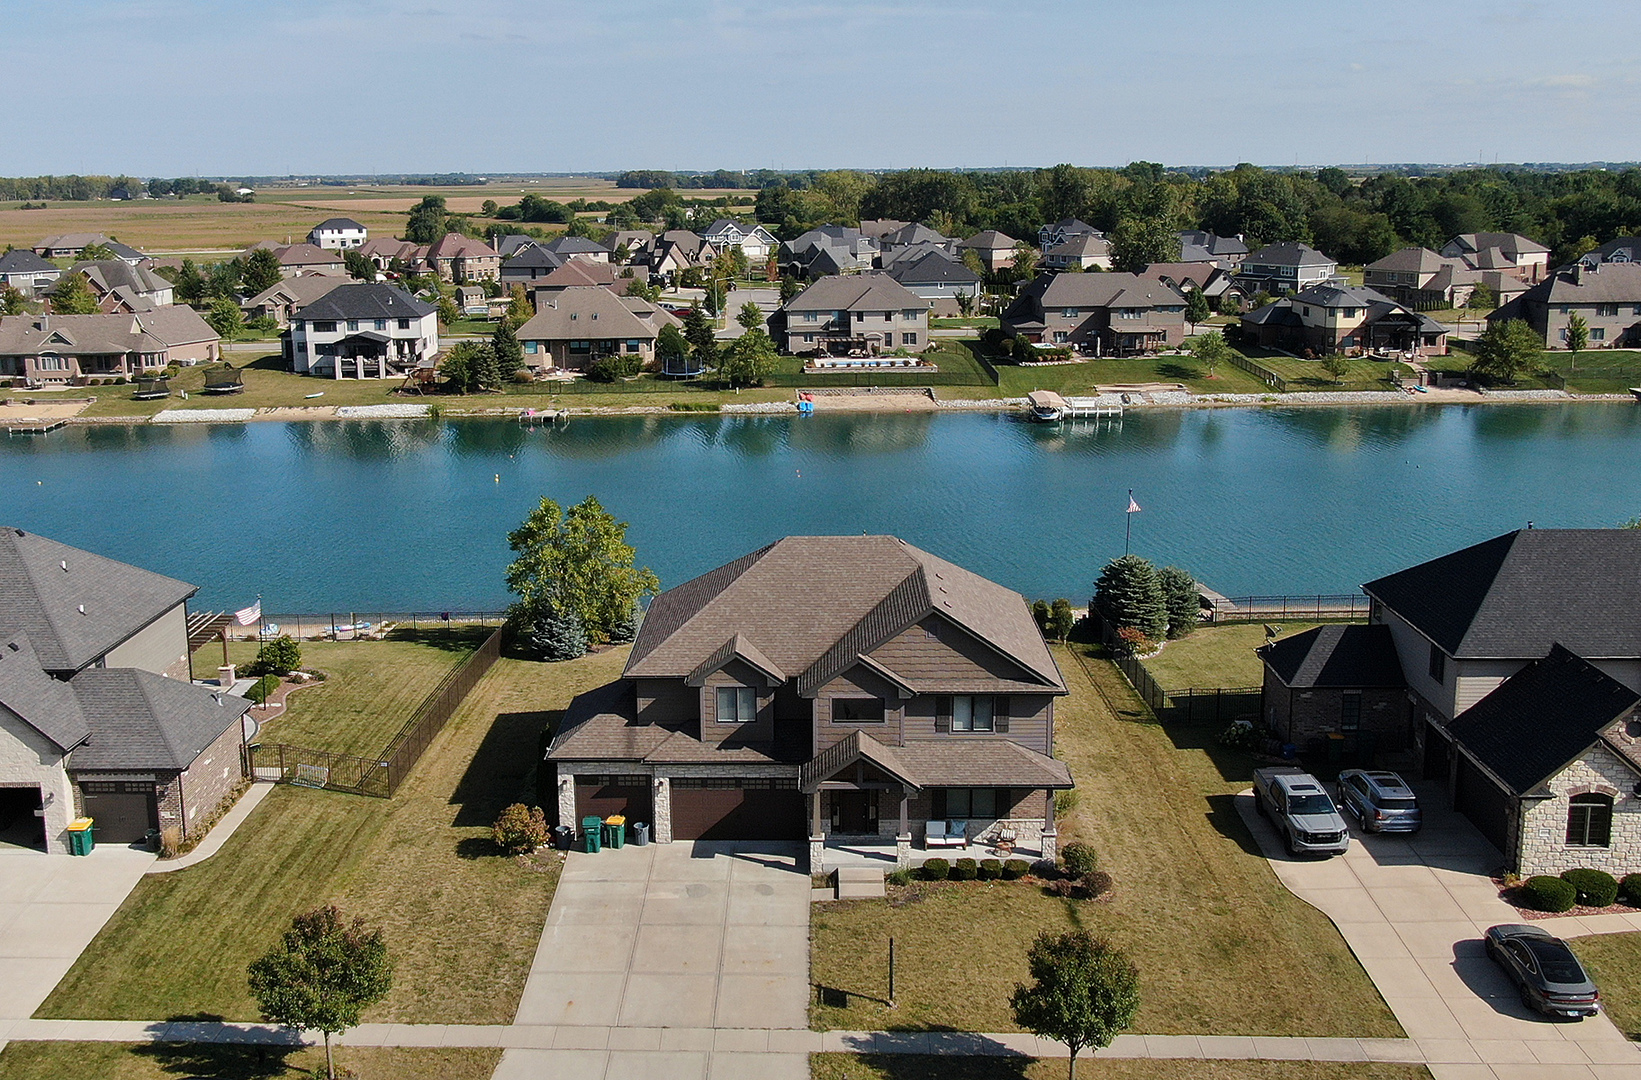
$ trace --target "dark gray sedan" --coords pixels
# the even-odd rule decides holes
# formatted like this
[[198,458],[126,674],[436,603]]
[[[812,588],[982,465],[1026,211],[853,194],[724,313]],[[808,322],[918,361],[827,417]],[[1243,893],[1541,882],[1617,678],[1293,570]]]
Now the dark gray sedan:
[[1562,940],[1532,925],[1505,924],[1490,927],[1484,936],[1487,955],[1500,965],[1519,988],[1524,1005],[1548,1016],[1578,1019],[1597,1015],[1600,1010],[1600,996],[1597,988],[1576,956]]

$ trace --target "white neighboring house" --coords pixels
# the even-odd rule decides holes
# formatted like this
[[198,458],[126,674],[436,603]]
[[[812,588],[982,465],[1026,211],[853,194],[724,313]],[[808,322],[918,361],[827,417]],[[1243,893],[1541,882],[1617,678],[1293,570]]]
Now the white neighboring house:
[[294,313],[288,337],[287,360],[294,372],[332,378],[386,378],[401,375],[418,367],[431,366],[438,351],[437,306],[416,298],[396,286],[380,283],[358,283],[339,286]]
[[701,234],[702,238],[720,252],[731,246],[738,246],[751,264],[763,263],[779,245],[778,240],[761,225],[746,226],[725,217],[716,221]]
[[352,219],[339,217],[329,219],[316,225],[308,235],[308,243],[324,249],[345,250],[361,247],[368,238],[367,228]]

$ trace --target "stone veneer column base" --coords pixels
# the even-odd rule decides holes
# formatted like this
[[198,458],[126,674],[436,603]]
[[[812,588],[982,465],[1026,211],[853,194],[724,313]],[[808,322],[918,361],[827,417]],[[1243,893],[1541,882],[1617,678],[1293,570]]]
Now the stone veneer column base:
[[824,836],[810,836],[809,841],[809,865],[811,875],[825,872],[824,862],[825,840]]
[[1057,830],[1051,828],[1043,830],[1040,839],[1042,860],[1053,862],[1057,860]]
[[653,781],[652,798],[652,837],[655,842],[661,844],[670,844],[673,839],[670,792],[670,778],[663,776],[656,776]]
[[576,805],[574,775],[563,768],[555,766],[556,780],[556,792],[559,824],[575,829],[580,829],[576,814]]
[[911,866],[911,834],[907,833],[896,836],[896,858],[897,868],[906,869]]

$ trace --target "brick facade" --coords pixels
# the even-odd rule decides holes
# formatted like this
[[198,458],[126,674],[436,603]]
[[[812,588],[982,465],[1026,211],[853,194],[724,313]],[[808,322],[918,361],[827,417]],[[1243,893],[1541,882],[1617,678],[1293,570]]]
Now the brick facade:
[[[1303,748],[1308,741],[1342,731],[1343,699],[1347,690],[1333,687],[1288,688],[1267,666],[1262,691],[1264,720],[1280,739]],[[1398,752],[1413,746],[1417,738],[1412,729],[1412,711],[1406,690],[1399,688],[1351,688],[1362,698],[1357,730],[1376,733],[1379,751]]]
[[[1618,877],[1641,870],[1641,799],[1632,794],[1638,773],[1604,746],[1598,745],[1549,780],[1546,785],[1555,795],[1551,798],[1519,801],[1516,815],[1520,823],[1515,863],[1521,875],[1556,874],[1578,867],[1598,868]],[[1569,806],[1572,796],[1593,792],[1606,794],[1614,798],[1610,844],[1606,847],[1570,847],[1566,842]]]

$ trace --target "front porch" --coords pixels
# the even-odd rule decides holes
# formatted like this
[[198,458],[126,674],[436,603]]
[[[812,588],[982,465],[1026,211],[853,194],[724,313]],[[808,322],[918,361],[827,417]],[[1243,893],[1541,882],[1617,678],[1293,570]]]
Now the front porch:
[[880,836],[853,836],[833,835],[821,836],[818,862],[815,837],[810,840],[811,870],[816,873],[827,872],[843,867],[867,866],[887,872],[895,869],[919,867],[930,858],[941,858],[953,861],[960,858],[987,859],[1022,859],[1033,863],[1052,856],[1044,855],[1041,833],[1042,821],[1036,821],[1037,831],[1033,839],[1016,841],[1012,849],[997,846],[994,837],[985,842],[972,841],[965,847],[945,847],[929,848],[909,841],[903,850],[898,841]]

